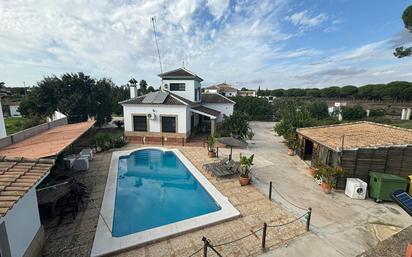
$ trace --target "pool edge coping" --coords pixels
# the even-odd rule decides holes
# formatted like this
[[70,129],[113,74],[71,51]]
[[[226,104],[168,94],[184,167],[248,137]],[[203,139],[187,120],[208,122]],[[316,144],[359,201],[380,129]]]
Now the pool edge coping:
[[[127,250],[132,248],[149,244],[170,237],[180,235],[187,232],[199,229],[236,218],[240,216],[240,212],[230,203],[229,199],[220,192],[179,149],[174,148],[170,149],[162,147],[140,147],[135,149],[120,151],[116,151],[112,153],[111,161],[108,174],[99,217],[91,252],[91,257],[104,256],[113,253]],[[113,237],[111,232],[113,224],[114,207],[117,184],[117,178],[119,157],[129,155],[133,152],[147,149],[151,149],[174,152],[176,155],[206,191],[221,208],[220,210],[180,221],[162,226],[120,237]]]

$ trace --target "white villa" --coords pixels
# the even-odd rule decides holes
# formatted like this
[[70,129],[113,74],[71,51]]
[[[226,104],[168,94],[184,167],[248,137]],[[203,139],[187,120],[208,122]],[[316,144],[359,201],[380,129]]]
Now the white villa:
[[206,88],[205,87],[205,92],[208,93],[218,93],[224,96],[229,97],[233,97],[237,96],[238,92],[238,90],[231,85],[230,85],[225,82],[217,85],[213,85]]
[[148,141],[155,142],[165,141],[178,143],[183,142],[187,142],[188,138],[198,133],[209,133],[213,135],[215,133],[217,123],[221,122],[224,116],[229,116],[233,114],[233,109],[235,102],[217,93],[201,93],[201,86],[202,78],[184,68],[181,68],[158,75],[162,80],[162,85],[159,91],[149,93],[141,96],[137,96],[137,90],[136,86],[130,85],[130,99],[121,102],[124,113],[124,125],[126,138],[131,141],[144,142]]

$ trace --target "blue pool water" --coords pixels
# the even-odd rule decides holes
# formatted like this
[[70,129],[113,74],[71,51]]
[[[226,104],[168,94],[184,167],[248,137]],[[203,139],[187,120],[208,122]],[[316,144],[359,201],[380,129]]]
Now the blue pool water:
[[120,157],[119,162],[118,172],[112,235],[115,237],[119,237],[202,215],[220,210],[218,205],[175,154],[169,151],[165,152],[154,149],[145,149],[134,152],[129,157]]

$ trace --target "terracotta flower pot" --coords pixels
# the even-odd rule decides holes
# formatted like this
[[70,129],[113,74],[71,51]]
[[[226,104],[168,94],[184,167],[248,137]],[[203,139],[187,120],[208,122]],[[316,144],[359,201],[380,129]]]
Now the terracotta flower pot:
[[295,154],[294,149],[290,148],[288,148],[288,152],[287,152],[289,156],[294,156]]
[[313,177],[315,176],[318,170],[319,169],[317,169],[314,167],[309,167],[307,170],[309,175]]
[[239,177],[239,181],[241,186],[245,186],[249,184],[250,182],[250,178],[248,177]]
[[208,154],[209,157],[212,158],[216,157],[216,153],[213,151],[209,151]]
[[322,182],[321,185],[321,187],[323,191],[324,192],[328,194],[331,193],[331,187],[328,183]]

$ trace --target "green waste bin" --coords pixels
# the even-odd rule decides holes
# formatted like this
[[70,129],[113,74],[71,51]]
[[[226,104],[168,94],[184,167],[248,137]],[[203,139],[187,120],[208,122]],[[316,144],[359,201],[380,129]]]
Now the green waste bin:
[[408,182],[408,180],[398,176],[390,174],[374,172],[369,173],[370,178],[369,189],[369,196],[375,199],[376,202],[385,201],[392,201],[391,196],[392,192],[399,189],[406,190]]

